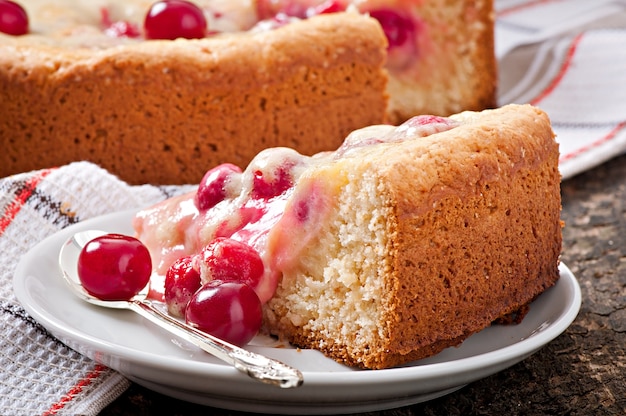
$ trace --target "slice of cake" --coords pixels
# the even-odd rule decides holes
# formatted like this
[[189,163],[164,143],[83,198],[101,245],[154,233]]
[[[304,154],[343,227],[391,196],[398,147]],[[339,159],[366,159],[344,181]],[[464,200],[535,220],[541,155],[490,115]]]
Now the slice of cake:
[[[547,115],[532,106],[511,105],[495,110],[461,113],[450,117],[418,116],[397,127],[378,125],[352,132],[338,150],[307,157],[285,147],[262,151],[243,172],[234,165],[221,165],[207,172],[196,192],[170,199],[137,214],[134,223],[139,238],[149,247],[158,273],[164,274],[175,259],[203,252],[203,247],[219,238],[243,242],[258,251],[266,270],[253,286],[263,305],[265,330],[300,347],[318,349],[334,359],[352,366],[381,369],[426,357],[457,344],[496,321],[524,309],[537,296],[557,281],[561,240],[559,150]],[[212,279],[201,254],[195,264],[206,282]]]

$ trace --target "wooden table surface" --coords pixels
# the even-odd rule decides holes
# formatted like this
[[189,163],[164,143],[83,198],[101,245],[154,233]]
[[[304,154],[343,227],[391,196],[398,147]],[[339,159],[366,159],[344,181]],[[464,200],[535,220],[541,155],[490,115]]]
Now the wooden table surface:
[[[562,218],[565,222],[562,260],[576,276],[581,286],[583,303],[577,319],[564,333],[535,354],[518,364],[497,374],[473,383],[456,392],[432,401],[401,408],[369,413],[380,416],[431,415],[626,415],[626,156],[621,156],[594,169],[564,181],[562,185],[563,207]],[[240,412],[209,408],[169,398],[133,384],[125,393],[100,414],[107,416],[122,415],[240,415]]]

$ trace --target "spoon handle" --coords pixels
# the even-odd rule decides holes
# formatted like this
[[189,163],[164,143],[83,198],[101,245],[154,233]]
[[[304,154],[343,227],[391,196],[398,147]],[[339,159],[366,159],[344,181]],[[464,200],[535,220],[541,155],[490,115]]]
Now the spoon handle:
[[281,362],[259,354],[254,353],[221,340],[175,319],[163,312],[148,300],[130,300],[129,308],[169,332],[192,343],[212,355],[232,365],[240,371],[257,380],[284,388],[299,387],[303,382],[303,376],[300,371]]

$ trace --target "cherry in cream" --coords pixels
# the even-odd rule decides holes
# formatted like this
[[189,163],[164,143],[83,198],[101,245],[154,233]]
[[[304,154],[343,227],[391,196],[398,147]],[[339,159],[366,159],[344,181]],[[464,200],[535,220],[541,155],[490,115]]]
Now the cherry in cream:
[[17,36],[27,34],[29,31],[29,21],[28,16],[23,7],[14,1],[6,0],[0,0],[0,32],[11,35]]
[[148,39],[163,39],[172,40],[178,38],[196,39],[205,37],[207,33],[207,22],[203,12],[199,7],[192,3],[184,0],[165,0],[155,2],[150,8],[145,17],[144,26],[145,37]]
[[167,272],[164,283],[164,300],[167,306],[168,312],[175,317],[183,318],[189,301],[196,291],[200,288],[202,283],[198,269],[194,267],[194,256],[186,256],[178,259],[171,265]]

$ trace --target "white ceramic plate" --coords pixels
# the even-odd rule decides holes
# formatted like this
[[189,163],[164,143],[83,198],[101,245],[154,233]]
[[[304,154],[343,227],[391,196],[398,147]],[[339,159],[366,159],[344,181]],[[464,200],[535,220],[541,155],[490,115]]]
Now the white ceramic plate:
[[577,316],[581,302],[581,293],[575,278],[565,265],[561,265],[561,277],[556,286],[543,293],[532,305],[529,313],[521,324],[514,326],[493,326],[469,338],[459,348],[449,348],[436,356],[398,368],[370,371],[351,369],[336,363],[314,350],[299,350],[277,345],[269,338],[256,337],[249,348],[297,367],[303,372],[305,381],[302,387],[295,389],[281,389],[256,382],[193,346],[179,341],[130,311],[106,309],[87,304],[72,295],[63,282],[57,262],[60,247],[69,236],[78,230],[95,228],[113,232],[133,233],[130,225],[132,213],[127,211],[88,220],[67,228],[43,241],[24,256],[18,266],[14,280],[15,294],[27,311],[56,337],[79,352],[118,371],[139,384],[164,394],[192,402],[236,410],[279,414],[346,413],[381,410],[422,402],[450,393],[471,382],[495,373],[524,359],[561,334]]

